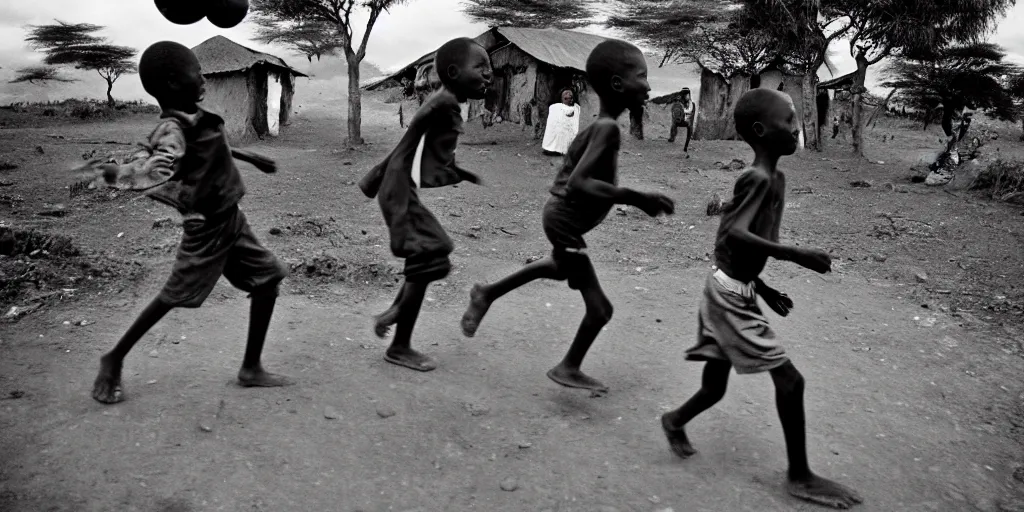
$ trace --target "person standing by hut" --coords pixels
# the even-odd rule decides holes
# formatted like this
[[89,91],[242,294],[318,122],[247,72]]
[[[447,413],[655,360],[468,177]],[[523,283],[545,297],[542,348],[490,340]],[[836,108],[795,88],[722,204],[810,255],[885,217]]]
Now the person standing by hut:
[[668,141],[670,143],[674,143],[679,128],[686,128],[686,138],[684,144],[684,152],[689,159],[688,146],[690,142],[692,133],[696,110],[696,106],[691,97],[691,93],[689,88],[683,88],[680,93],[680,97],[673,103],[671,108],[672,118],[672,124]]
[[580,106],[576,104],[573,89],[565,88],[560,92],[561,103],[552,104],[549,109],[542,146],[545,155],[554,156],[560,156],[566,153],[570,144],[575,138],[579,130]]

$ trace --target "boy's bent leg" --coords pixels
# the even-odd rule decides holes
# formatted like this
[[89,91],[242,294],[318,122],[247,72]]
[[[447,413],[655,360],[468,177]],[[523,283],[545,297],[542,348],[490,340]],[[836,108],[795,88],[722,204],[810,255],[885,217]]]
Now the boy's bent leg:
[[788,479],[788,490],[791,495],[814,503],[835,508],[845,509],[862,502],[862,498],[853,490],[842,485],[814,474],[809,467],[806,450],[806,442],[805,417],[803,400],[804,378],[791,362],[788,361],[770,372],[776,388],[776,396],[778,412],[781,420],[786,443],[789,462]]
[[274,284],[252,292],[251,300],[248,339],[241,369],[238,374],[239,384],[245,387],[276,387],[289,385],[293,383],[290,379],[284,376],[270,373],[264,370],[261,364],[261,356],[270,322],[272,317],[278,294],[278,286]]
[[397,323],[400,310],[400,306],[406,287],[402,285],[392,304],[389,308],[380,314],[374,317],[374,332],[377,337],[382,338],[386,337],[390,330],[391,326]]
[[587,389],[605,393],[608,389],[605,385],[583,373],[580,368],[587,353],[598,335],[612,317],[613,307],[601,288],[590,258],[583,254],[574,254],[571,263],[572,275],[568,276],[571,286],[578,286],[585,302],[586,312],[575,337],[564,359],[554,368],[546,374],[550,379],[563,386]]
[[117,403],[124,400],[121,379],[123,360],[138,341],[174,307],[158,298],[151,301],[110,352],[101,357],[100,369],[94,383],[92,395],[94,399],[102,403],[109,404]]
[[538,279],[564,279],[559,271],[557,264],[552,257],[547,257],[527,265],[503,279],[492,284],[475,284],[470,293],[470,303],[462,318],[461,325],[463,334],[468,337],[473,337],[492,303],[499,298],[516,289]]
[[696,453],[685,433],[684,427],[694,418],[720,401],[725,395],[729,376],[732,366],[728,361],[710,360],[705,365],[702,378],[702,386],[689,400],[678,409],[664,414],[661,419],[663,430],[673,452],[681,458],[686,458]]
[[384,357],[387,362],[419,371],[427,372],[436,369],[437,365],[433,359],[411,348],[411,336],[430,281],[417,281],[411,282],[407,280],[400,294],[401,298],[398,305],[398,317],[395,335]]

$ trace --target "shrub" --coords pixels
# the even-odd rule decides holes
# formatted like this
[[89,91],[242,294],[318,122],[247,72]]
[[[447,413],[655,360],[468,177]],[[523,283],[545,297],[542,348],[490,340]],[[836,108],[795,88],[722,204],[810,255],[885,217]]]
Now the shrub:
[[981,190],[994,199],[1017,202],[1024,194],[1024,163],[1017,161],[996,160],[980,173],[974,183],[971,189]]

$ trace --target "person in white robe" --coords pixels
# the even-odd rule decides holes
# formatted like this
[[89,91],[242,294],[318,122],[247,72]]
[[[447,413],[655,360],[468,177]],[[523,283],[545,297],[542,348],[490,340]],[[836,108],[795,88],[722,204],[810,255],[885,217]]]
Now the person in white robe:
[[542,144],[545,155],[564,155],[579,131],[580,107],[575,101],[574,94],[571,89],[566,88],[561,91],[561,102],[552,104],[549,108],[545,131]]

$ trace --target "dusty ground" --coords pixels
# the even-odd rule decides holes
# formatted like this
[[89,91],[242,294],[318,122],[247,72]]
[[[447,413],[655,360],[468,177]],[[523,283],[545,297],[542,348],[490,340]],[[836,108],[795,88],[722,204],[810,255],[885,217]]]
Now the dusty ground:
[[[497,278],[546,251],[539,215],[556,165],[516,129],[469,133],[459,151],[462,162],[488,179],[488,187],[461,186],[423,194],[456,239],[455,273],[432,288],[414,342],[440,360],[439,370],[421,375],[382,362],[384,342],[371,336],[369,317],[390,303],[397,278],[376,204],[363,198],[353,184],[399,137],[391,107],[367,101],[367,147],[352,151],[342,146],[342,120],[307,107],[283,138],[251,147],[279,160],[282,171],[274,177],[244,169],[249,193],[242,206],[265,243],[296,268],[273,321],[265,360],[269,367],[297,378],[298,386],[273,390],[242,390],[231,383],[243,349],[248,304],[244,294],[222,285],[202,310],[172,312],[126,361],[127,402],[108,408],[88,398],[98,356],[110,347],[163,282],[180,227],[150,227],[173,212],[148,200],[92,194],[70,201],[63,187],[67,168],[97,146],[81,140],[129,142],[145,134],[153,119],[0,130],[0,158],[20,165],[0,175],[11,184],[0,191],[25,199],[0,206],[3,224],[68,235],[90,261],[108,262],[112,270],[77,283],[25,285],[76,289],[15,322],[0,324],[0,510],[197,510],[466,510],[499,511],[814,510],[783,493],[784,445],[767,376],[734,377],[727,399],[691,426],[700,454],[685,463],[670,455],[656,419],[697,389],[700,366],[683,361],[682,351],[693,342],[697,304],[717,221],[703,212],[712,193],[727,196],[736,173],[717,168],[714,162],[751,156],[739,143],[696,141],[689,161],[660,134],[626,146],[621,159],[623,184],[664,191],[678,200],[677,216],[656,222],[625,208],[589,237],[604,286],[618,309],[587,361],[587,370],[613,388],[604,398],[560,388],[543,377],[567,347],[583,309],[577,295],[558,283],[539,283],[509,296],[493,308],[476,339],[466,340],[457,331],[468,288],[476,280]],[[832,250],[837,271],[824,277],[773,262],[766,278],[796,299],[797,310],[774,323],[806,380],[811,466],[863,492],[866,510],[1024,510],[1024,383],[1021,378],[1023,284],[1021,210],[966,194],[957,196],[905,181],[918,152],[935,146],[938,132],[920,133],[894,122],[869,137],[871,163],[849,160],[841,148],[786,159],[790,189],[783,235],[788,241]],[[54,219],[35,214],[55,203],[65,204],[68,215]],[[1005,137],[991,147],[1004,154],[1022,151]],[[871,188],[851,188],[855,179],[869,180]]]

